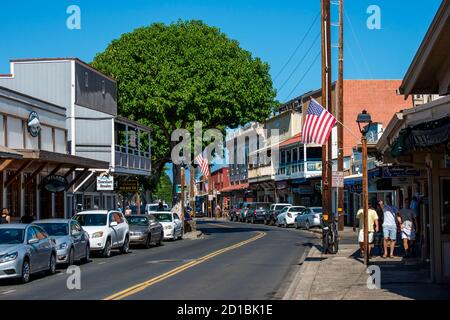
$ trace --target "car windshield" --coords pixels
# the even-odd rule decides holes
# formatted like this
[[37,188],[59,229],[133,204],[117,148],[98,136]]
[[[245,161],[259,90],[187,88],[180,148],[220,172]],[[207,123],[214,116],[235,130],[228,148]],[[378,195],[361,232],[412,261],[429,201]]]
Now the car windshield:
[[275,205],[275,209],[273,210],[281,210],[289,206],[287,205]]
[[291,207],[289,211],[290,212],[298,213],[303,211],[305,208],[301,207]]
[[69,230],[68,225],[67,223],[36,223],[45,230],[49,236],[65,236],[69,234]]
[[149,224],[148,218],[144,216],[140,217],[136,216],[126,216],[127,222],[130,224],[128,225],[144,226],[148,226]]
[[16,229],[10,228],[12,229],[0,229],[0,245],[11,244],[18,244],[23,243],[24,235],[24,229]]
[[105,214],[78,214],[74,216],[74,219],[79,222],[81,226],[102,226],[106,225],[106,221],[107,215]]
[[172,217],[171,219],[172,215],[170,214],[153,214],[153,215],[158,221],[163,222],[172,222]]
[[315,213],[322,213],[322,208],[311,208],[311,210]]

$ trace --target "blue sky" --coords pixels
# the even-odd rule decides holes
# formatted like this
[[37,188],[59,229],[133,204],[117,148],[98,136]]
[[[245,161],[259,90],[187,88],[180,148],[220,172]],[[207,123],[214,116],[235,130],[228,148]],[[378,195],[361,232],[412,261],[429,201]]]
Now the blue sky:
[[[283,101],[320,86],[320,59],[305,73],[319,51],[319,41],[314,45],[302,64],[292,72],[314,40],[320,29],[319,22],[314,25],[311,32],[282,74],[278,73],[300,42],[320,9],[320,0],[174,0],[108,0],[58,0],[36,1],[1,1],[0,8],[0,73],[9,73],[9,60],[13,58],[48,57],[78,57],[90,63],[96,53],[102,51],[110,41],[138,27],[157,22],[169,23],[181,19],[199,19],[219,28],[231,38],[238,40],[243,47],[270,64],[272,77],[277,76],[273,84],[278,91],[278,100]],[[345,0],[345,79],[402,79],[419,45],[442,0]],[[66,28],[67,7],[74,4],[81,8],[81,30],[70,30]],[[381,8],[381,30],[369,30],[365,24],[369,16],[366,11],[371,4]],[[336,22],[338,18],[337,6],[332,6],[332,20]],[[333,28],[332,43],[337,44],[337,28]],[[337,60],[333,59],[335,75]],[[335,58],[337,49],[333,49]]]

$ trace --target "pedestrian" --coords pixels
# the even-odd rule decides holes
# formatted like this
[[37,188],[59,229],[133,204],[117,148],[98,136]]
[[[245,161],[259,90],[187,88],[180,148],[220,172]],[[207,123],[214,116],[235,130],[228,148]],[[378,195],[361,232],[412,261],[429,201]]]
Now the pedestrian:
[[132,210],[131,210],[130,206],[126,206],[125,215],[131,215],[132,214]]
[[[383,212],[383,223],[382,227],[383,229],[384,247],[384,251],[383,258],[394,258],[394,252],[395,244],[397,237],[397,209],[393,206],[390,205],[390,202],[387,198],[387,204],[384,203],[383,200],[379,200],[378,204]],[[389,254],[388,247],[388,242],[390,245],[390,252]]]
[[9,210],[7,208],[3,208],[2,211],[0,221],[1,224],[10,224],[10,217]]
[[216,218],[220,217],[218,216],[221,215],[221,208],[219,204],[218,203],[215,210],[216,212]]
[[[371,245],[373,241],[374,236],[374,232],[378,232],[379,228],[378,220],[378,216],[376,212],[373,208],[371,204],[369,204],[368,215],[368,241],[369,245],[368,246],[369,251],[368,254],[370,257],[371,249]],[[364,211],[362,208],[358,210],[356,217],[359,221],[359,227],[358,240],[360,247],[361,258],[364,258],[365,254],[364,249],[364,222],[365,218]],[[356,231],[356,226],[354,221],[353,231]]]
[[158,211],[164,211],[164,206],[162,201],[160,200],[158,204]]
[[33,215],[28,213],[26,213],[21,217],[20,222],[24,224],[29,224],[33,222],[34,220]]
[[383,230],[382,226],[383,222],[383,211],[378,203],[377,202],[376,209],[376,210],[378,218],[379,229],[374,236],[374,245],[377,249],[378,256],[382,257],[384,253],[383,242]]
[[411,207],[411,203],[409,199],[405,199],[405,207],[400,210],[398,214],[398,219],[401,226],[401,236],[405,253],[404,254],[404,259],[414,255],[414,250],[416,235],[417,226],[418,226],[416,213]]

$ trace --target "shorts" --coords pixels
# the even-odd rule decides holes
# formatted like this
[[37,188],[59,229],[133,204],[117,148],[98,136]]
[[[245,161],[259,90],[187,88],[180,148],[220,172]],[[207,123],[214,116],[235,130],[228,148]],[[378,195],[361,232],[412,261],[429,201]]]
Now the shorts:
[[415,234],[415,230],[407,228],[402,228],[401,234],[401,238],[411,240],[409,241],[415,240],[416,235]]
[[[358,241],[361,243],[365,242],[364,241],[364,231],[365,230],[361,229],[359,231]],[[374,232],[369,232],[368,235],[368,241],[370,244],[373,243]]]
[[388,238],[391,240],[396,241],[397,237],[397,227],[395,226],[383,226],[383,234],[385,239]]

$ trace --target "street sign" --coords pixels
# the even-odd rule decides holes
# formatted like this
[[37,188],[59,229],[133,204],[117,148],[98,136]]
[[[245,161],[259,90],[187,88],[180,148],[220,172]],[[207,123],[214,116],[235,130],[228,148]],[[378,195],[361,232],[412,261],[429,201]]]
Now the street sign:
[[341,188],[345,187],[344,186],[344,176],[343,172],[332,171],[332,187]]
[[108,175],[105,175],[97,177],[97,191],[110,191],[114,190],[114,180],[113,176]]
[[403,177],[413,177],[420,176],[420,171],[410,167],[394,166],[390,166],[388,167],[383,167],[382,170],[382,175],[384,178]]
[[138,191],[138,187],[139,185],[137,180],[128,180],[119,183],[119,186],[117,191],[122,192],[129,192],[129,193]]

